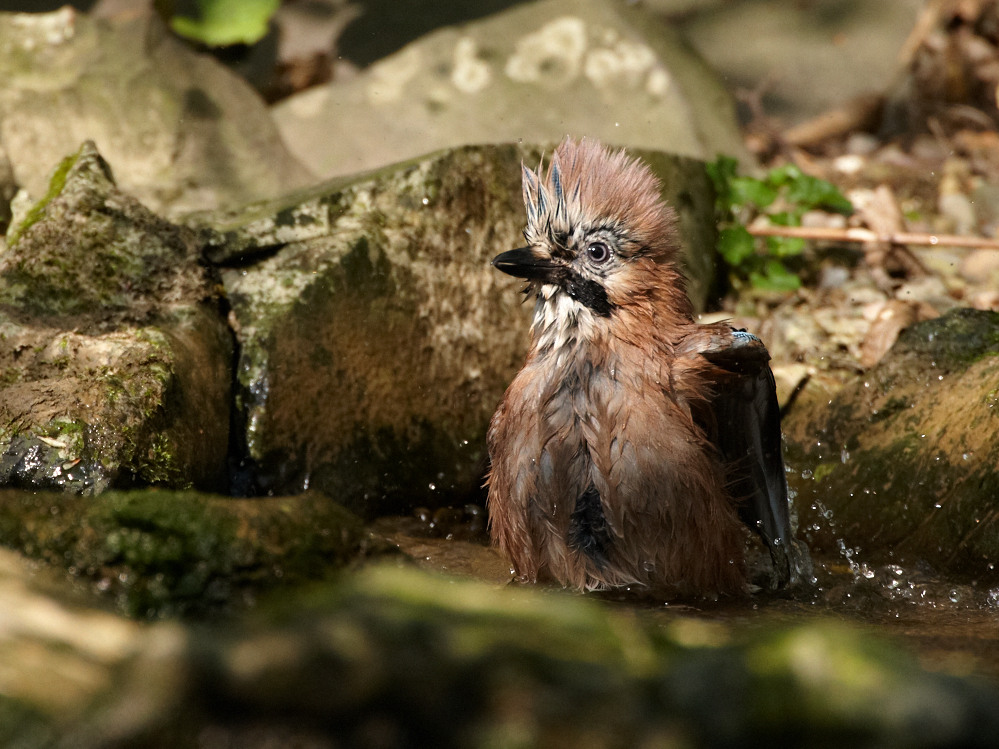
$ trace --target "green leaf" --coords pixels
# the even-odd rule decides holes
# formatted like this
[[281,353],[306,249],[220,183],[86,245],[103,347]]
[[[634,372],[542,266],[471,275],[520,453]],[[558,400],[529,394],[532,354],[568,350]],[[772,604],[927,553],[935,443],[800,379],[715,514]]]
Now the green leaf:
[[731,200],[734,205],[754,205],[762,209],[770,205],[777,198],[777,190],[761,181],[750,177],[734,177],[729,182],[731,193]]
[[755,242],[753,236],[741,225],[723,228],[719,233],[718,249],[725,262],[733,268],[737,268],[755,254]]
[[765,181],[770,185],[776,188],[798,181],[804,176],[800,169],[795,164],[787,164],[771,169],[765,177]]
[[768,253],[772,256],[781,258],[788,257],[793,257],[802,254],[806,246],[805,240],[797,237],[785,237],[771,236],[767,238],[766,244]]
[[738,167],[736,159],[721,154],[716,161],[705,164],[706,170],[713,184],[716,195],[716,209],[720,218],[724,219],[730,217],[732,210],[732,198],[729,183],[736,175]]
[[824,208],[841,213],[850,213],[854,210],[852,204],[840,192],[835,186],[828,182],[808,175],[801,175],[801,178],[789,183],[786,197],[789,202],[800,204],[806,208]]
[[194,16],[176,15],[170,19],[170,26],[178,35],[206,45],[219,47],[237,44],[254,44],[266,35],[269,21],[278,8],[281,0],[193,0],[197,10]]
[[797,210],[776,212],[767,214],[768,221],[773,224],[783,226],[800,226],[801,220],[801,213]]
[[789,271],[779,260],[771,259],[766,262],[762,273],[754,271],[749,274],[750,281],[754,287],[762,290],[782,292],[796,291],[801,285],[800,277]]
[[718,159],[714,162],[710,162],[705,164],[706,171],[714,184],[716,191],[719,193],[727,189],[728,182],[737,175],[738,163],[736,159],[725,155],[719,155]]

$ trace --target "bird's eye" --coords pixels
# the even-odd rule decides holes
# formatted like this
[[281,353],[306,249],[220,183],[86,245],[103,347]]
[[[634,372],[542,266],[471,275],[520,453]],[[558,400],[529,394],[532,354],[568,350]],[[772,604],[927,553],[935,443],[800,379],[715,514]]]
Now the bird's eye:
[[586,247],[586,254],[590,261],[596,264],[601,264],[607,261],[610,257],[611,253],[609,247],[605,244],[601,242],[593,242]]

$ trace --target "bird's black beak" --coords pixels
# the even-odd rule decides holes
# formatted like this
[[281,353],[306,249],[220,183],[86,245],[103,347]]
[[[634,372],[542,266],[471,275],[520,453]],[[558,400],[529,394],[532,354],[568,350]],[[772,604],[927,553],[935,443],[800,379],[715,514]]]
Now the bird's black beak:
[[524,279],[541,281],[547,283],[554,282],[562,267],[550,261],[535,256],[529,247],[523,247],[504,252],[494,258],[491,264],[497,269],[510,275]]

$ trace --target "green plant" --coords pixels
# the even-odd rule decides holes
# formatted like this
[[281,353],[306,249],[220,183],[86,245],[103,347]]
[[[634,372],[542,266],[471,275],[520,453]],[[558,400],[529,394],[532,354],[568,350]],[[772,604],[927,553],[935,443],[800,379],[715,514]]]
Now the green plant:
[[190,40],[212,47],[221,47],[238,44],[254,44],[266,35],[270,19],[280,6],[280,0],[176,0],[157,0],[157,7],[175,33]]
[[805,240],[795,237],[754,237],[745,227],[757,216],[764,215],[771,224],[782,226],[800,226],[802,217],[806,211],[818,209],[847,214],[853,211],[852,205],[835,186],[828,182],[803,173],[796,165],[789,164],[773,168],[761,178],[739,176],[737,160],[721,155],[717,161],[706,165],[716,191],[716,207],[720,228],[718,250],[728,267],[733,284],[740,287],[748,283],[759,290],[792,291],[800,287],[800,278],[788,265],[788,261],[801,255],[805,247]]

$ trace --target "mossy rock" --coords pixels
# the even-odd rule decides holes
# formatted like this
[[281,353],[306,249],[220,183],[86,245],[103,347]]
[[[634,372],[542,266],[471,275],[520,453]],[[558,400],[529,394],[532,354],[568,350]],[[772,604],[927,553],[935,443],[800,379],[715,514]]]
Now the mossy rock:
[[[824,621],[755,627],[738,634],[715,622],[675,616],[665,624],[645,616],[616,612],[592,600],[519,588],[497,590],[481,583],[451,580],[399,567],[378,566],[343,581],[280,597],[248,623],[195,636],[184,646],[142,652],[116,670],[111,693],[102,698],[77,735],[96,747],[112,731],[118,747],[188,746],[211,735],[217,747],[254,742],[323,747],[406,746],[465,747],[663,747],[988,746],[999,727],[999,692],[987,685],[923,671],[907,656],[856,629]],[[147,694],[145,713],[122,730],[118,715]],[[150,673],[173,686],[167,693],[150,684]]]
[[116,187],[111,170],[92,143],[86,143],[55,170],[48,193],[10,227],[8,248],[0,258],[0,480],[0,485],[63,489],[79,493],[97,493],[108,488],[148,484],[221,490],[226,488],[231,406],[232,334],[224,322],[217,281],[200,259],[201,247],[194,231],[162,220]]
[[151,490],[106,493],[94,498],[50,493],[0,490],[0,543],[65,569],[114,602],[128,616],[159,617],[180,613],[196,614],[228,609],[265,589],[324,577],[356,556],[364,536],[359,520],[331,499],[314,493],[282,498],[236,499],[198,493]]
[[[485,433],[490,417],[527,352],[530,309],[518,292],[521,283],[496,271],[489,263],[496,254],[523,243],[524,211],[520,184],[522,163],[536,164],[543,149],[519,144],[449,149],[361,177],[333,182],[276,204],[253,206],[243,213],[198,218],[218,232],[208,255],[223,266],[222,277],[232,304],[239,344],[237,404],[245,420],[251,483],[256,491],[293,492],[308,486],[322,490],[364,515],[404,512],[407,508],[469,501],[479,493],[486,467]],[[677,208],[696,300],[703,303],[713,274],[713,195],[702,163],[668,154],[645,154],[664,185],[664,194]]]
[[788,446],[789,484],[798,493],[796,502],[806,537],[817,547],[834,552],[838,543],[861,547],[868,559],[898,562],[930,562],[936,569],[991,585],[999,580],[999,517],[995,512],[995,499],[999,494],[999,444],[994,438],[999,429],[999,313],[962,309],[908,328],[880,364],[831,398],[796,405],[783,425]]

